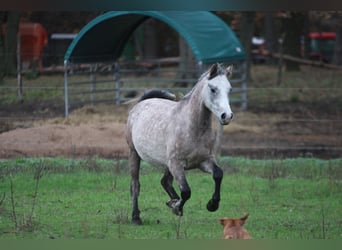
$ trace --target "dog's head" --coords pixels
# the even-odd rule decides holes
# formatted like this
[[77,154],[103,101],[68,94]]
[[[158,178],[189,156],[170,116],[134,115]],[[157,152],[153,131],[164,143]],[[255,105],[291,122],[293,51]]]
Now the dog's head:
[[220,218],[219,221],[224,228],[223,237],[223,239],[251,239],[251,238],[248,232],[243,226],[249,215],[250,214],[246,214],[246,215],[240,218],[231,218],[223,217],[225,218]]

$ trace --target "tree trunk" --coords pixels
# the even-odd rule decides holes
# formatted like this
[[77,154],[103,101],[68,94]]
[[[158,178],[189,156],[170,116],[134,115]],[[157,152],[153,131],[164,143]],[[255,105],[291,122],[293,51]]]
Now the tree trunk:
[[308,59],[309,54],[310,50],[310,41],[309,37],[310,29],[310,20],[309,15],[307,12],[304,17],[303,32],[302,36],[303,38],[301,46],[301,55],[304,59]]
[[278,50],[278,34],[276,34],[275,20],[274,16],[274,12],[267,12],[265,13],[264,26],[264,30],[266,45],[266,49],[272,54],[277,52]]
[[5,66],[5,75],[16,75],[16,58],[17,40],[17,36],[19,25],[19,12],[14,11],[10,11],[7,15],[7,24],[5,40],[4,44],[5,54],[4,52]]
[[[4,49],[4,37],[2,32],[0,32],[0,84],[5,74],[5,66]],[[0,27],[2,27],[4,18],[6,14],[6,12],[0,11]]]
[[187,87],[188,83],[187,79],[191,79],[196,78],[196,73],[193,71],[194,65],[193,66],[194,60],[194,56],[191,50],[191,49],[186,42],[180,35],[179,38],[179,52],[180,58],[178,70],[178,77],[179,81],[174,84],[179,87]]
[[[301,12],[291,12],[291,16],[284,21],[284,30],[285,34],[284,45],[284,53],[296,57],[301,57],[301,37],[303,34],[304,24],[307,13]],[[300,69],[300,64],[297,63],[292,61],[286,61],[286,70],[289,71],[299,71]]]
[[337,23],[336,35],[336,39],[333,58],[333,63],[337,65],[342,65],[342,17],[339,17],[339,19]]
[[148,19],[143,25],[144,42],[143,47],[144,58],[146,59],[155,58],[157,57],[157,44],[156,25],[156,20],[152,19]]
[[241,42],[245,50],[247,58],[246,61],[246,73],[247,81],[251,81],[252,80],[250,68],[251,66],[251,54],[252,38],[254,33],[255,25],[255,19],[256,13],[251,11],[247,11],[249,12],[242,12],[241,15],[240,31],[239,32]]

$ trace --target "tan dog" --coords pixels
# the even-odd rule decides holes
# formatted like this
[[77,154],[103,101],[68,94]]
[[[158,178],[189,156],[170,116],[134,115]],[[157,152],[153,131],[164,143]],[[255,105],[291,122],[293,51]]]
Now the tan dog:
[[219,219],[220,223],[224,226],[223,233],[223,239],[251,239],[251,238],[248,232],[243,226],[245,222],[249,215],[250,214],[246,214],[246,215],[240,218],[237,218],[233,219],[225,217],[226,218],[221,218]]

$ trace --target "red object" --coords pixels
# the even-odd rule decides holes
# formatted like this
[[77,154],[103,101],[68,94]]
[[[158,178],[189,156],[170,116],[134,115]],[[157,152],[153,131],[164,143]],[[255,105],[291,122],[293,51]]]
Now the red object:
[[[19,24],[19,31],[21,43],[21,62],[31,64],[37,60],[39,68],[43,67],[42,66],[42,57],[44,48],[47,44],[48,40],[48,36],[46,31],[44,27],[38,23],[24,22]],[[5,36],[6,29],[6,25],[3,25],[3,33]]]
[[309,34],[309,38],[312,39],[336,39],[336,33],[332,32],[312,32],[310,33]]

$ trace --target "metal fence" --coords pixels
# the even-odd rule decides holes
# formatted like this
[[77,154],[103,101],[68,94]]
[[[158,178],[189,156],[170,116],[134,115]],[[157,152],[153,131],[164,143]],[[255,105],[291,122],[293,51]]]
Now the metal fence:
[[[166,58],[162,59],[154,59],[139,61],[121,61],[113,63],[81,64],[72,64],[65,61],[65,71],[64,75],[65,87],[65,116],[68,116],[70,110],[85,105],[93,105],[99,103],[111,103],[120,104],[128,101],[136,97],[145,90],[151,88],[161,88],[172,92],[179,96],[185,95],[194,85],[197,81],[199,77],[209,66],[194,61],[191,65],[182,70],[179,64],[179,58]],[[234,65],[233,77],[230,79],[233,89],[231,96],[231,102],[241,110],[245,110],[247,106],[247,97],[246,66],[244,62],[237,62],[232,65]]]

